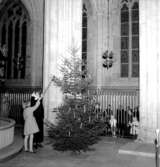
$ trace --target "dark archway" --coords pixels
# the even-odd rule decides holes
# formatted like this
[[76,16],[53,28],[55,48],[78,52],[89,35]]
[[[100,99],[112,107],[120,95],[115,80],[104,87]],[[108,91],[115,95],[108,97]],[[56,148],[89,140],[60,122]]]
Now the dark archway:
[[25,7],[21,1],[19,0],[9,0],[7,1],[5,0],[1,3],[0,8],[0,45],[2,46],[6,46],[7,52],[7,56],[5,66],[5,78],[8,79],[25,79],[26,69],[26,62],[27,52],[28,46],[27,48],[28,40],[28,35],[30,19],[29,15]]

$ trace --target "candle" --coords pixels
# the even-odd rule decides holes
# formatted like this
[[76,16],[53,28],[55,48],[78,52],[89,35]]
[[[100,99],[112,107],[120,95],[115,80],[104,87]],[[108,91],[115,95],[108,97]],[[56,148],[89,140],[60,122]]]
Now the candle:
[[81,121],[80,127],[81,129],[83,125]]
[[69,136],[69,138],[71,134],[70,130],[68,134]]
[[72,111],[71,110],[71,107],[70,106],[68,112]]
[[84,113],[86,113],[86,106],[84,104]]

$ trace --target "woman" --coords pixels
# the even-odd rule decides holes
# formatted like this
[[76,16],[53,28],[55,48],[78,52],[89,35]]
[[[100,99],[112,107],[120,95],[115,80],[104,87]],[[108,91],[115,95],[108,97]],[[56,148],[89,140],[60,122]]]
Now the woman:
[[[26,101],[28,102],[23,102],[22,107],[23,105],[23,117],[25,122],[24,125],[24,136],[25,134],[24,141],[24,150],[26,151],[30,151],[28,152],[34,153],[33,148],[33,140],[34,134],[38,132],[39,130],[37,123],[33,115],[33,112],[39,107],[40,103],[40,98],[39,98],[34,106],[32,108],[30,102]],[[28,145],[29,142],[29,147]]]
[[[34,142],[34,146],[37,150],[38,147],[43,147],[42,143],[43,141],[43,130],[44,122],[43,124],[44,118],[44,110],[43,105],[42,98],[41,98],[39,107],[38,107],[34,113],[34,116],[38,126],[39,130],[38,132],[34,134],[34,139],[33,144]],[[31,106],[35,105],[35,104],[40,97],[42,97],[40,92],[36,91],[38,92],[33,92],[31,96]]]

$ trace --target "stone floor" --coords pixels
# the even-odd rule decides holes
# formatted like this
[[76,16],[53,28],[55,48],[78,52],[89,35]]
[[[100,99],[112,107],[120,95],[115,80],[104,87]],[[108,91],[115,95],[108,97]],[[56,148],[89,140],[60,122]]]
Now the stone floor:
[[[0,167],[154,167],[155,165],[154,152],[154,145],[147,145],[134,142],[131,140],[123,139],[119,138],[119,139],[108,137],[103,137],[101,141],[100,141],[96,144],[92,146],[92,151],[87,151],[89,152],[79,154],[75,154],[70,152],[59,152],[54,150],[48,140],[45,140],[44,145],[44,147],[39,149],[36,154],[31,153],[21,152],[15,157],[1,163],[0,162]],[[127,151],[125,150],[130,150],[130,154],[129,154],[122,151]],[[149,152],[154,155],[152,156],[146,156]],[[131,154],[133,152],[137,152],[137,154]],[[143,155],[139,154],[141,152],[145,153]]]

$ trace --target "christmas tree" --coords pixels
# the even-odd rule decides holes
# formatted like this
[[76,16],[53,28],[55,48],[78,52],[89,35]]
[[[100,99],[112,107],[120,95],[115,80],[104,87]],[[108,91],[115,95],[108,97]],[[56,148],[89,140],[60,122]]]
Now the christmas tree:
[[50,124],[49,129],[49,135],[53,140],[53,146],[55,150],[65,151],[69,150],[77,152],[84,151],[88,150],[90,145],[94,144],[98,141],[100,132],[105,126],[104,122],[100,122],[100,118],[97,117],[97,113],[95,111],[95,101],[92,96],[89,95],[88,92],[89,85],[91,84],[92,80],[88,73],[86,69],[82,71],[82,64],[83,62],[79,59],[77,55],[78,49],[72,48],[71,51],[71,59],[65,59],[60,69],[63,75],[62,79],[58,78],[59,77],[54,76],[53,81],[59,86],[60,86],[64,94],[64,102],[58,109],[57,118],[58,122],[57,125]]

